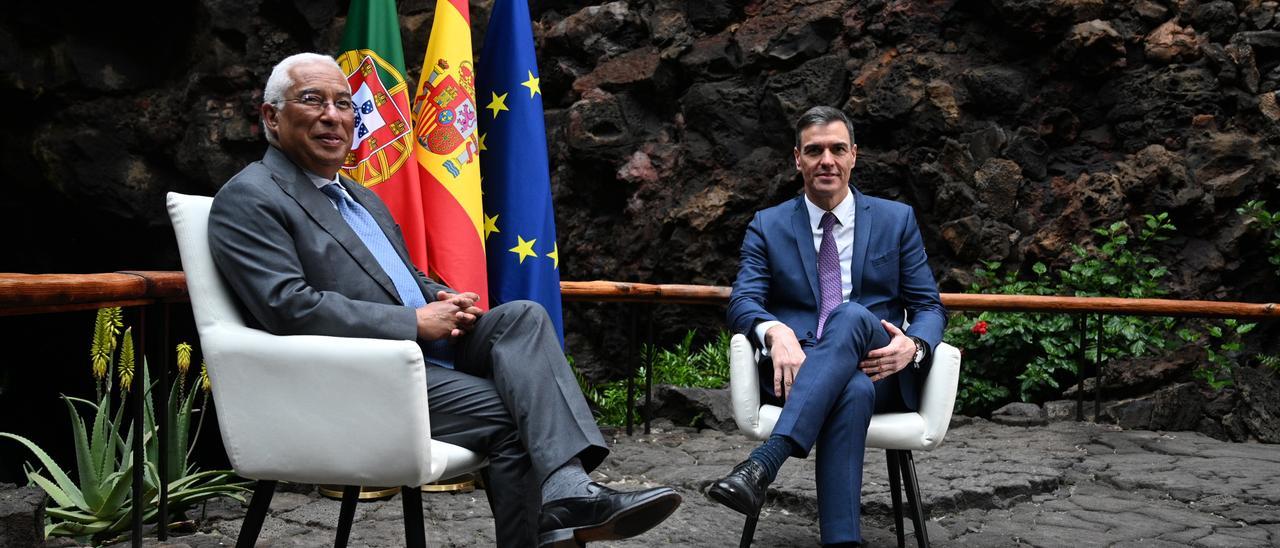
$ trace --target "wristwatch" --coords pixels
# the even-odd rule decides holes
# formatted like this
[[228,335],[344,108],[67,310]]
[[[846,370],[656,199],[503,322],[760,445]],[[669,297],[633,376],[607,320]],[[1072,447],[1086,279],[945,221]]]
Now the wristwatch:
[[913,356],[911,364],[914,369],[919,369],[925,357],[925,346],[922,340],[917,337],[910,337],[916,347],[916,350]]

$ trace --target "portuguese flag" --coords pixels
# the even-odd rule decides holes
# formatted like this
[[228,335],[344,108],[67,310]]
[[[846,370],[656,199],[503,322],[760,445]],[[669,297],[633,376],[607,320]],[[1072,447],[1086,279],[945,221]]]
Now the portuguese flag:
[[488,297],[478,153],[483,149],[483,136],[478,129],[478,109],[475,93],[475,73],[472,61],[468,0],[437,0],[432,28],[414,101],[415,158],[422,187],[422,204],[425,213],[429,272],[457,291],[473,291],[481,296],[479,306],[488,309]]
[[394,0],[352,0],[337,62],[347,75],[356,108],[352,149],[344,162],[343,174],[373,190],[388,207],[401,228],[413,263],[424,271],[429,263],[422,195],[417,164],[413,159],[414,149],[412,119],[399,25]]

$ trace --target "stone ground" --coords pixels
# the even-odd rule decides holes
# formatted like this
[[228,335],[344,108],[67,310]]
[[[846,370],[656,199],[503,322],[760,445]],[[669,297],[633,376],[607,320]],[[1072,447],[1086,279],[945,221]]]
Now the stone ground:
[[[915,455],[923,497],[931,518],[927,529],[934,546],[1111,546],[1280,546],[1280,446],[1221,442],[1197,433],[1125,431],[1110,426],[1067,422],[1034,427],[1003,426],[980,419],[958,417],[940,449]],[[755,444],[739,434],[669,428],[656,428],[653,435],[614,436],[614,453],[595,474],[599,480],[624,490],[660,484],[675,486],[685,498],[679,510],[659,527],[638,538],[599,545],[626,548],[661,546],[736,546],[743,517],[707,500],[701,493],[711,480],[725,473]],[[819,546],[812,459],[789,461],[771,490],[754,546]],[[296,485],[292,492],[278,490],[258,545],[267,547],[331,546],[339,504]],[[423,494],[430,546],[493,546],[493,527],[483,490],[465,494]],[[884,452],[868,452],[864,492],[864,536],[871,546],[895,545]],[[351,536],[352,546],[389,547],[404,544],[399,498],[360,504]],[[233,545],[244,511],[237,502],[210,503],[206,521],[195,534],[173,538],[165,546],[199,548]],[[915,544],[907,521],[908,544]]]

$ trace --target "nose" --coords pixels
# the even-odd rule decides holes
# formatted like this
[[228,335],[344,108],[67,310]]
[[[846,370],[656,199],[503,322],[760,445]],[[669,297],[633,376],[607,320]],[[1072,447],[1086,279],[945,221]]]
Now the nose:
[[820,164],[826,166],[834,164],[834,154],[829,150],[824,150],[820,159]]

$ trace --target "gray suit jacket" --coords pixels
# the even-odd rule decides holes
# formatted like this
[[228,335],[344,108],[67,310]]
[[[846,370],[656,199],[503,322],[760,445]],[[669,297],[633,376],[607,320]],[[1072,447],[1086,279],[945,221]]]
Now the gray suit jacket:
[[[261,161],[252,163],[230,180],[215,196],[209,219],[209,243],[216,266],[238,297],[248,325],[281,335],[304,334],[411,340],[417,339],[415,310],[403,306],[392,282],[331,202],[285,154],[271,146]],[[429,303],[439,290],[451,290],[426,278],[409,260],[401,232],[385,205],[373,192],[348,179],[340,178],[345,189],[373,216],[407,265],[413,270]]]

